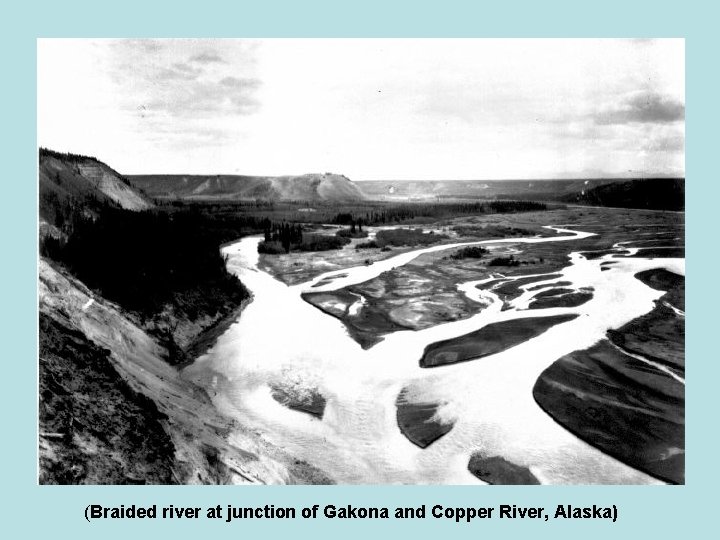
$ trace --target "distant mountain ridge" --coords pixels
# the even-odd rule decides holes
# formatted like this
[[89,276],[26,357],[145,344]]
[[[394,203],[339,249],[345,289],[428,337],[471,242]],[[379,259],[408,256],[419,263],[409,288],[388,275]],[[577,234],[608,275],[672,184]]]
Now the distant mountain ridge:
[[399,181],[387,180],[359,181],[358,186],[372,199],[393,200],[407,198],[413,199],[456,198],[499,198],[552,200],[564,195],[578,193],[583,190],[614,182],[614,179],[560,179],[556,180],[540,179],[528,179],[524,180],[406,180]]
[[684,179],[670,178],[656,178],[614,182],[596,187],[577,193],[565,195],[561,200],[569,203],[573,202],[590,205],[612,207],[680,211],[685,209],[685,190]]
[[50,225],[59,225],[70,212],[69,207],[82,207],[91,212],[94,205],[107,203],[129,210],[144,210],[154,207],[153,199],[235,201],[250,200],[346,203],[369,201],[404,202],[408,201],[439,202],[457,199],[491,199],[549,201],[590,205],[679,211],[684,209],[684,178],[664,178],[620,180],[614,179],[507,180],[367,181],[354,182],[343,175],[328,173],[278,176],[206,175],[140,175],[124,176],[94,157],[58,152],[41,148],[39,174],[40,217]]
[[684,210],[684,178],[620,179],[600,179],[516,180],[463,180],[399,181],[383,180],[358,182],[359,187],[370,199],[392,202],[412,201],[428,202],[458,199],[492,199],[550,201],[600,206],[668,210]]
[[276,176],[206,175],[135,175],[127,177],[132,184],[152,196],[163,199],[204,200],[248,200],[259,199],[275,201],[342,202],[362,201],[367,198],[357,185],[343,175],[328,173],[315,173],[295,176]]

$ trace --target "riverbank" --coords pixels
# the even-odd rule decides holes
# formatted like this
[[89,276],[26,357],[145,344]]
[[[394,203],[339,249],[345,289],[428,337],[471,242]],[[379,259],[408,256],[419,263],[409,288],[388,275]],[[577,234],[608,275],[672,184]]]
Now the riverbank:
[[[316,468],[264,439],[261,435],[243,425],[242,420],[227,417],[216,408],[205,390],[185,378],[178,368],[166,363],[167,351],[118,306],[100,297],[60,268],[41,258],[39,262],[39,308],[41,319],[63,323],[49,327],[58,331],[46,332],[42,352],[53,364],[40,362],[41,380],[47,382],[41,401],[51,407],[46,417],[41,416],[40,455],[40,475],[44,483],[131,483],[238,484],[327,483],[331,480]],[[93,358],[103,358],[107,368],[102,377],[78,366],[64,370],[54,351],[63,351],[61,359],[67,363],[69,346],[77,349],[77,363],[87,357],[90,368],[95,364]],[[137,431],[137,425],[147,425],[152,434]],[[71,455],[75,467],[64,460]],[[64,416],[72,410],[75,419]],[[52,406],[63,399],[61,408]],[[98,459],[98,452],[108,458]],[[124,398],[116,399],[119,392]]]
[[250,297],[245,299],[234,309],[229,313],[223,316],[210,326],[201,331],[199,335],[193,339],[184,351],[186,360],[176,365],[180,371],[191,364],[199,357],[205,354],[216,342],[219,337],[226,332],[231,325],[237,322],[243,311],[253,300],[252,294]]

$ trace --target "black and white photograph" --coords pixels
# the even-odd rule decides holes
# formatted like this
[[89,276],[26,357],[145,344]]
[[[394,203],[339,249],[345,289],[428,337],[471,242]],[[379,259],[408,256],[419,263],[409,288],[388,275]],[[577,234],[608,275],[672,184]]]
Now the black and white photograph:
[[355,38],[182,39],[178,38],[42,38],[37,40],[38,253],[38,484],[174,484],[507,485],[685,485],[685,39]]

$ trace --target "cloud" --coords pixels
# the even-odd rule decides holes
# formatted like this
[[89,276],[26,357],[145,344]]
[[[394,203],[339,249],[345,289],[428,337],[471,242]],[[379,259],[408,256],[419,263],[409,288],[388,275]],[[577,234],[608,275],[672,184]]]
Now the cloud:
[[230,88],[218,82],[205,80],[197,80],[189,84],[176,87],[170,87],[159,93],[145,105],[149,111],[180,118],[207,118],[216,116],[235,115],[247,115],[255,113],[260,107],[260,103],[256,96],[256,90],[260,85],[260,81],[256,79],[247,79],[244,85]]
[[172,64],[173,68],[181,72],[196,75],[200,74],[202,72],[202,68],[195,67],[183,62],[177,62]]
[[226,130],[221,128],[205,128],[197,126],[179,132],[171,127],[159,125],[154,127],[151,134],[149,134],[146,140],[156,145],[179,149],[185,149],[206,146],[222,145],[228,141],[236,139],[236,135],[230,136]]
[[160,66],[157,67],[154,76],[157,80],[164,81],[182,80],[189,81],[197,79],[203,70],[183,63],[173,63],[170,67]]
[[654,93],[642,93],[629,96],[619,106],[609,107],[594,114],[594,123],[601,125],[611,125],[641,123],[654,123],[659,124],[683,121],[685,116],[685,106],[680,100]]
[[241,40],[219,43],[202,40],[172,40],[155,41],[145,40],[116,40],[101,42],[104,52],[98,65],[105,73],[109,85],[104,95],[109,96],[107,105],[123,118],[122,125],[137,138],[155,147],[162,147],[174,151],[199,148],[217,148],[243,138],[246,123],[238,121],[261,110],[260,91],[263,82],[257,77],[257,46]]
[[[158,122],[172,123],[174,119],[207,121],[252,114],[260,110],[258,91],[262,83],[255,75],[255,48],[241,41],[227,44],[222,56],[209,47],[207,42],[194,40],[136,41],[119,40],[109,43],[113,53],[108,64],[110,78],[116,85],[121,107],[124,111],[144,120],[143,126],[148,126],[153,119],[156,129]],[[156,54],[147,54],[155,45],[162,46]]]
[[448,120],[459,120],[470,124],[477,123],[489,124],[496,123],[505,124],[523,122],[534,122],[539,114],[537,103],[530,97],[524,96],[519,92],[504,88],[489,88],[486,84],[478,87],[464,84],[452,84],[438,83],[426,84],[423,88],[422,83],[418,83],[417,97],[414,104],[414,109],[417,114]]
[[259,79],[251,78],[239,78],[231,76],[227,76],[220,80],[218,83],[226,87],[233,88],[256,89],[260,86],[261,82]]
[[629,41],[631,44],[639,46],[649,46],[655,44],[658,40],[654,38],[630,38]]
[[[169,161],[199,172],[220,167],[232,171],[239,160],[249,170],[310,170],[320,166],[340,170],[356,178],[406,177],[513,178],[555,175],[564,171],[601,171],[622,175],[629,170],[678,170],[684,166],[684,44],[680,41],[577,40],[325,40],[144,39],[138,40],[49,40],[38,44],[38,131],[44,144],[66,146],[77,140],[76,152],[88,147],[95,154],[126,155],[126,167],[164,169]],[[278,145],[288,150],[277,155]]]
[[659,152],[680,153],[684,152],[685,144],[685,138],[683,134],[672,134],[665,136],[661,136],[657,138],[647,140],[643,146],[644,150],[652,152]]
[[191,62],[202,64],[226,63],[224,59],[217,53],[213,51],[206,51],[195,55],[190,58]]
[[148,39],[141,38],[137,39],[116,40],[116,43],[124,44],[128,47],[139,49],[146,53],[157,53],[163,50],[163,41],[156,39]]

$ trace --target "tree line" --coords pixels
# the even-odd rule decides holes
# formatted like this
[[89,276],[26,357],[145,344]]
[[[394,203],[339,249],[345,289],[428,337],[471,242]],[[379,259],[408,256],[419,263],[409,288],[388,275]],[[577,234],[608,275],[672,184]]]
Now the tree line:
[[272,242],[279,243],[286,253],[290,252],[291,245],[296,244],[301,244],[303,240],[302,229],[301,224],[292,224],[285,222],[278,224],[273,223],[268,220],[263,223],[264,241],[267,245]]
[[[70,212],[62,226],[63,235],[59,237],[47,235],[41,239],[40,250],[42,255],[61,263],[75,276],[103,296],[146,319],[154,317],[169,305],[189,319],[194,320],[206,313],[213,315],[226,309],[230,303],[238,303],[249,294],[236,277],[228,273],[219,246],[240,236],[257,232],[261,224],[254,219],[228,220],[190,210],[172,212],[153,210],[135,212],[121,209],[108,204],[99,204],[92,213]],[[69,202],[70,208],[82,210]]]
[[398,223],[424,218],[441,219],[466,215],[525,212],[547,210],[547,204],[531,201],[514,201],[484,201],[449,203],[411,203],[390,205],[367,211],[362,214],[355,212],[341,212],[336,214],[331,222],[342,225],[352,225],[356,224],[375,225]]

